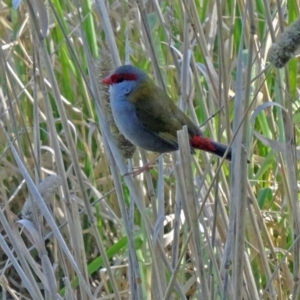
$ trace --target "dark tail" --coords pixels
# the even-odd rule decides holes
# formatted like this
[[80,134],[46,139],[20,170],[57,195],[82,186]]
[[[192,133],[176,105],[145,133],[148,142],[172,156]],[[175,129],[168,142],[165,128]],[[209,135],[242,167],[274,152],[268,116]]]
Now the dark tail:
[[[229,146],[210,140],[209,138],[198,136],[193,136],[191,140],[191,147],[204,151],[212,153],[218,156],[223,157],[228,147]],[[231,150],[230,148],[226,156],[226,159],[230,161],[231,159]]]

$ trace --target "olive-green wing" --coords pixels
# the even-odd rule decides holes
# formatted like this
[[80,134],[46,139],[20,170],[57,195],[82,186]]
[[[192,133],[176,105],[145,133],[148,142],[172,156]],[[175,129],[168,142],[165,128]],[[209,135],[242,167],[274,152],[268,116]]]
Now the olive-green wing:
[[143,83],[136,94],[131,95],[131,101],[135,103],[136,113],[139,119],[145,128],[176,147],[178,146],[177,139],[177,131],[181,129],[185,125],[187,125],[190,135],[201,134],[200,129],[175,105],[170,97],[166,93],[166,92],[148,81],[147,83]]

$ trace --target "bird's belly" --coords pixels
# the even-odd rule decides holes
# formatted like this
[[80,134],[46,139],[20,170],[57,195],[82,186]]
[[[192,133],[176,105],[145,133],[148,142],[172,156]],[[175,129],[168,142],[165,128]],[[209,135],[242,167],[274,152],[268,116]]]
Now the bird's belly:
[[112,106],[112,110],[115,122],[118,128],[123,135],[131,142],[135,145],[140,147],[146,150],[160,153],[169,152],[177,150],[174,146],[169,143],[153,133],[149,131],[142,125],[137,116],[135,110],[134,106],[126,104],[127,105],[117,105],[117,107]]

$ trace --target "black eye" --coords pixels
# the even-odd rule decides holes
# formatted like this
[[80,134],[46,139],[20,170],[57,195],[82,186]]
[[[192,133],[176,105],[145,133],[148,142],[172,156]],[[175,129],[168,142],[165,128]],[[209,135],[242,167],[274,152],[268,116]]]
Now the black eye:
[[122,76],[118,76],[116,80],[116,83],[120,83],[124,81],[124,77]]

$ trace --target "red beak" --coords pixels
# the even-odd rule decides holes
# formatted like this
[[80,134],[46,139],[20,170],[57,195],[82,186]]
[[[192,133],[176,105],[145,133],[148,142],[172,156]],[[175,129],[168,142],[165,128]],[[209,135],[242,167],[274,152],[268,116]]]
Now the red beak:
[[109,75],[108,76],[104,78],[101,82],[104,84],[108,85],[112,85],[113,84],[112,77],[113,76]]

